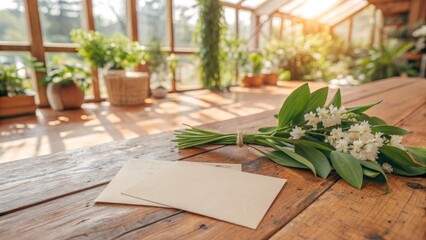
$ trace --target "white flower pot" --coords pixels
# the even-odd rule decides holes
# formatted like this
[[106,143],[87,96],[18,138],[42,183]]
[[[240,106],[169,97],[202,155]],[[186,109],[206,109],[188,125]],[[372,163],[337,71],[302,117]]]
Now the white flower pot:
[[168,90],[164,87],[160,86],[151,90],[152,96],[155,98],[165,98],[167,96]]

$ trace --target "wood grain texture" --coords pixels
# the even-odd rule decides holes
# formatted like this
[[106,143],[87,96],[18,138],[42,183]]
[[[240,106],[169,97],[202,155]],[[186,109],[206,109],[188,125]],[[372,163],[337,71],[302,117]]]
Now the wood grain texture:
[[[147,207],[138,207],[108,204],[93,204],[93,200],[105,187],[96,187],[44,203],[0,217],[0,236],[7,238],[17,236],[24,239],[28,237],[36,238],[40,237],[62,239],[72,238],[109,239],[120,237],[130,237],[135,233],[139,239],[147,237],[152,233],[150,226],[156,226],[155,229],[165,229],[164,233],[160,231],[155,237],[171,237],[178,232],[181,234],[198,229],[200,225],[213,226],[230,228],[234,234],[245,234],[249,236],[253,234],[253,230],[208,218],[175,210]],[[281,201],[276,201],[258,229],[257,236],[262,236],[266,234],[271,234],[287,221],[296,215],[310,204],[338,179],[334,175],[326,180],[316,178],[311,174],[303,170],[291,169],[279,166],[247,149],[229,146],[214,150],[206,154],[197,155],[186,159],[190,161],[207,162],[243,163],[243,171],[272,176],[293,179],[285,187],[278,197]],[[174,216],[178,219],[188,219],[195,224],[190,224],[185,220],[183,225],[181,220],[176,222]],[[288,192],[294,192],[291,197],[287,197]],[[146,231],[140,232],[144,227],[148,227]],[[166,222],[167,228],[161,226]],[[61,231],[54,231],[54,229],[64,229]],[[160,221],[161,225],[154,224]],[[171,220],[174,226],[169,225]],[[211,232],[212,235],[218,232]]]
[[[0,215],[48,200],[81,190],[108,183],[128,158],[141,156],[166,160],[178,160],[196,154],[200,154],[202,150],[189,150],[176,154],[175,145],[171,143],[172,133],[163,134],[120,141],[77,150],[38,157],[17,162],[5,163],[0,171],[0,192],[5,193],[0,195]],[[240,119],[236,118],[227,122],[216,122],[204,127],[224,131],[233,131],[237,128],[245,128],[259,126],[258,122],[265,119],[262,124],[272,124],[276,121],[272,116],[275,110]],[[374,92],[365,90],[363,85],[359,94],[348,94],[347,101],[358,99],[363,96],[369,96]],[[382,88],[370,88],[382,91],[400,86],[400,81],[390,80]],[[289,88],[296,88],[301,83],[289,83]],[[224,101],[220,99],[206,98],[205,101]],[[416,80],[410,79],[406,85],[415,84]],[[23,172],[29,172],[26,174],[17,174]],[[350,91],[355,91],[355,89],[346,89]],[[14,191],[6,191],[11,188]],[[267,121],[264,116],[268,116]],[[66,188],[62,186],[66,184]]]
[[[245,148],[216,146],[178,151],[171,141],[173,134],[169,132],[80,149],[3,164],[0,173],[0,238],[9,239],[127,239],[198,238],[205,239],[237,237],[243,239],[258,239],[273,236],[278,239],[289,236],[296,238],[307,237],[302,234],[297,235],[301,229],[305,232],[314,231],[315,225],[306,225],[306,221],[312,224],[323,224],[331,222],[325,229],[332,228],[335,224],[348,234],[340,236],[373,238],[385,234],[377,231],[388,226],[387,236],[402,237],[400,229],[405,228],[414,234],[422,234],[420,228],[424,222],[424,180],[417,178],[390,177],[394,191],[389,195],[383,195],[377,184],[369,182],[362,191],[354,189],[333,175],[326,180],[316,178],[310,173],[303,170],[286,168],[275,164]],[[208,162],[243,163],[243,171],[290,179],[257,229],[253,230],[198,215],[170,209],[101,204],[92,204],[94,200],[125,162],[128,157],[162,160],[175,160],[184,159],[189,161]],[[342,95],[349,105],[370,102],[379,98],[384,100],[381,107],[372,108],[371,113],[388,121],[389,124],[398,124],[416,132],[412,137],[406,138],[408,144],[425,146],[424,130],[420,120],[425,116],[425,102],[423,90],[426,86],[426,81],[410,80],[402,84],[396,80],[369,85],[345,90],[349,95]],[[220,131],[235,131],[236,126],[254,132],[258,126],[272,124],[276,121],[272,116],[275,110],[263,113],[210,124],[203,127]],[[338,236],[339,232],[333,228],[328,236],[332,238]],[[392,228],[381,221],[391,219]],[[332,211],[334,215],[327,215],[325,211]],[[313,216],[308,214],[314,208]],[[319,219],[315,218],[318,211]]]
[[[2,164],[3,168],[0,171],[0,203],[0,215],[41,202],[93,187],[108,183],[130,157],[158,160],[180,160],[222,146],[211,146],[200,148],[189,149],[185,151],[178,151],[172,140],[174,135],[170,132],[114,142],[62,153],[58,153],[21,161]],[[236,126],[255,131],[256,122],[265,119],[261,113],[249,117],[247,123],[241,119],[228,120],[227,124],[215,123],[210,124],[205,127],[224,131],[233,131]],[[273,123],[275,118],[270,117],[268,122]]]

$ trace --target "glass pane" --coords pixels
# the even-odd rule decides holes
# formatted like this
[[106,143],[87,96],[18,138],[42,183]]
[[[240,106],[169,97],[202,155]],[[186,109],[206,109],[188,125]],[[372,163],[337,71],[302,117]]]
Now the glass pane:
[[226,2],[230,3],[235,4],[239,3],[241,0],[221,0],[222,2]]
[[168,41],[167,20],[168,22],[167,13],[167,0],[139,0],[137,8],[138,14],[138,28],[139,40],[142,45],[146,45],[150,41],[153,36],[157,37],[164,46],[168,45]]
[[82,0],[38,0],[39,8],[39,12],[41,20],[41,24],[43,35],[43,39],[45,43],[71,43],[70,32],[71,30],[77,28],[82,28]]
[[333,28],[333,34],[341,39],[347,44],[348,44],[349,25],[349,20],[347,20],[338,25]]
[[381,13],[381,11],[376,11],[376,20],[374,24],[377,26],[375,26],[374,39],[374,45],[375,47],[379,46],[381,38],[380,35],[381,29],[382,27],[383,17]]
[[279,11],[284,13],[288,13],[292,11],[305,3],[306,0],[292,0],[285,4],[281,7],[280,6]]
[[[61,66],[67,64],[79,66],[84,68],[88,71],[90,71],[89,67],[85,65],[84,61],[81,57],[74,53],[46,53],[46,67],[48,72],[56,67]],[[94,97],[93,90],[93,83],[88,90],[85,91],[85,99],[89,99]],[[89,81],[92,82],[91,78]]]
[[366,47],[370,45],[371,39],[372,28],[374,23],[373,15],[374,13],[374,6],[371,6],[366,8],[354,16],[353,19],[352,39],[351,44],[355,47]]
[[259,6],[264,2],[266,1],[264,0],[246,0],[242,2],[242,6],[250,7],[251,8],[255,8]]
[[272,20],[272,26],[273,36],[276,38],[280,38],[281,34],[281,18],[279,17],[273,17]]
[[26,67],[26,63],[30,58],[30,54],[27,52],[18,52],[0,51],[0,66],[15,67],[17,68],[17,76],[23,79],[22,84],[13,89],[14,93],[9,93],[9,96],[20,95],[24,94],[29,95],[35,95],[35,90],[34,92],[31,79],[32,77],[30,68]]
[[260,18],[260,24],[262,25],[261,29],[259,33],[259,48],[262,49],[270,38],[270,20],[267,15],[262,15]]
[[198,67],[199,63],[198,56],[194,55],[186,55],[180,54],[182,55],[178,55],[178,66],[176,70],[176,84],[177,90],[183,90],[201,88],[201,85],[199,77]]
[[292,21],[289,19],[284,19],[283,24],[284,24],[283,26],[282,39],[288,40],[286,39],[291,39],[292,27]]
[[234,8],[224,7],[224,23],[227,28],[226,31],[226,35],[230,37],[235,36],[236,32],[236,26],[235,22],[236,18],[236,11]]
[[126,7],[126,0],[93,0],[93,11],[95,26],[96,31],[98,31],[106,35],[112,35],[118,33],[126,35],[127,30]]
[[335,8],[326,15],[321,17],[319,20],[322,24],[323,23],[330,25],[333,25],[346,18],[362,8],[368,4],[368,2],[364,0],[347,0],[345,3]]
[[239,16],[239,20],[238,18],[239,24],[239,38],[242,39],[248,40],[251,35],[252,31],[252,11],[240,10],[238,12]]
[[328,10],[340,0],[320,0],[322,1],[314,0],[309,0],[302,5],[291,12],[292,15],[307,19],[315,18],[316,17],[320,15],[324,12]]
[[27,27],[24,12],[25,11],[24,7],[23,0],[2,0],[0,7],[0,41],[26,42],[28,42],[28,38]]
[[196,47],[193,41],[193,34],[196,29],[198,18],[199,13],[196,0],[173,0],[173,17],[174,33],[175,47]]

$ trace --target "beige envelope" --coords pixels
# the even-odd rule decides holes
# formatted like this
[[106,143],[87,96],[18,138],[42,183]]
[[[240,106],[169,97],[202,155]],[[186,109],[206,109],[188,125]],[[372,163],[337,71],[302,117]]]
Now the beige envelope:
[[254,229],[257,227],[286,181],[283,179],[248,173],[228,170],[221,168],[214,168],[200,164],[193,164],[189,166],[174,164],[157,171],[150,176],[139,182],[134,186],[124,191],[124,194],[162,204],[240,225]]
[[[200,163],[181,161],[158,161],[152,160],[130,159],[120,170],[99,196],[95,200],[95,202],[128,204],[135,205],[142,205],[162,207],[169,207],[167,206],[147,201],[121,194],[122,191],[132,186],[146,177],[152,174],[156,171],[169,165],[176,163],[186,165],[200,164]],[[202,164],[208,164],[209,166],[213,166],[232,169],[233,170],[241,171],[241,164],[204,163],[203,163]]]

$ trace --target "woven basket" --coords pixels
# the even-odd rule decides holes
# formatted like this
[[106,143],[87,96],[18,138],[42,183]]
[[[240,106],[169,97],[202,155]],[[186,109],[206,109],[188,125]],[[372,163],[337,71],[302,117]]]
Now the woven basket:
[[119,106],[134,105],[139,105],[143,104],[148,95],[149,89],[149,78],[147,73],[141,73],[131,72],[133,73],[119,74],[108,74],[104,76],[106,88],[107,88],[109,102],[113,105]]

